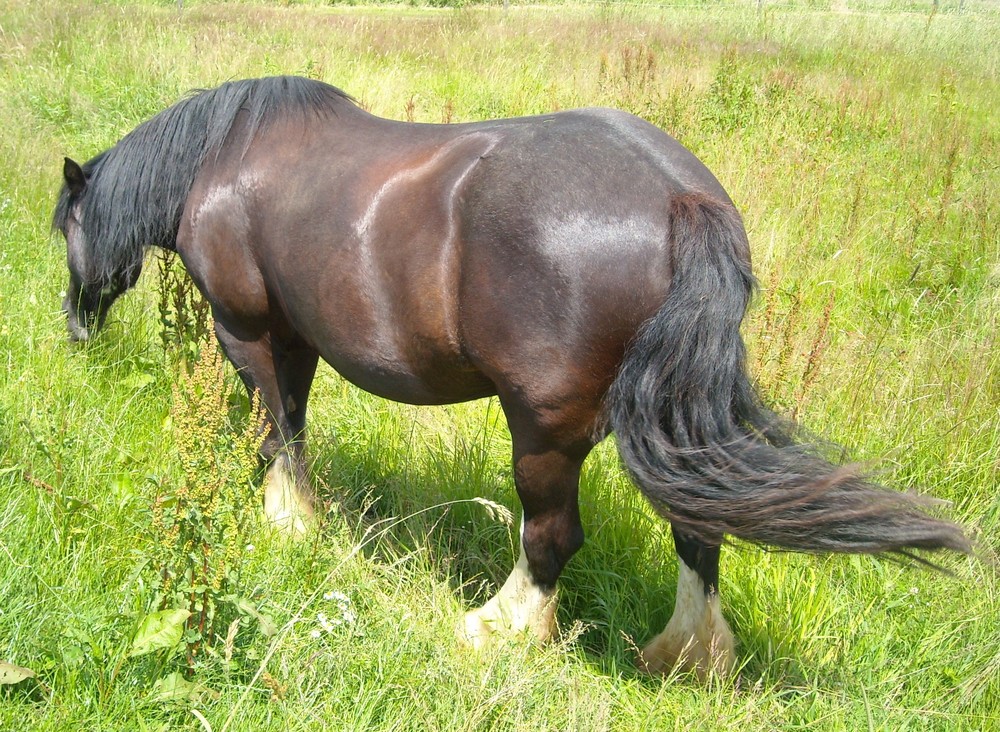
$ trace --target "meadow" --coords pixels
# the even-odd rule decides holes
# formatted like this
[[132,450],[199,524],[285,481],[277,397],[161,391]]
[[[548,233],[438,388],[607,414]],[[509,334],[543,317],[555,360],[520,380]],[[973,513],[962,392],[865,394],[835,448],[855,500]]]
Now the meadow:
[[[247,0],[243,2],[0,0],[0,359],[0,629],[0,730],[1000,730],[1000,166],[1000,12],[990,3],[863,2],[632,4],[627,3],[427,6]],[[183,416],[192,340],[164,299],[162,286],[182,287],[151,258],[139,286],[116,305],[101,336],[85,346],[69,344],[60,299],[67,282],[64,247],[49,227],[65,154],[83,162],[189,91],[231,79],[282,73],[309,75],[343,88],[374,114],[420,122],[448,123],[606,105],[639,114],[678,138],[714,171],[745,217],[761,288],[744,326],[753,373],[769,401],[894,486],[943,499],[938,510],[968,526],[979,556],[936,556],[948,574],[909,567],[881,558],[792,555],[737,545],[724,549],[720,596],[739,645],[740,669],[732,681],[646,677],[634,668],[635,648],[664,626],[673,606],[677,569],[669,531],[630,485],[608,440],[588,459],[580,492],[587,543],[564,573],[560,593],[561,642],[543,649],[517,639],[476,655],[455,642],[461,613],[489,597],[515,560],[518,507],[510,474],[510,438],[495,399],[442,408],[417,408],[371,398],[321,365],[309,415],[311,472],[325,505],[320,530],[303,542],[287,544],[249,520],[230,547],[232,623],[191,662],[191,638],[151,639],[147,618],[163,604],[157,570],[170,555],[156,498],[183,473],[175,425]],[[197,394],[213,391],[235,432],[250,411],[235,376],[227,371]]]

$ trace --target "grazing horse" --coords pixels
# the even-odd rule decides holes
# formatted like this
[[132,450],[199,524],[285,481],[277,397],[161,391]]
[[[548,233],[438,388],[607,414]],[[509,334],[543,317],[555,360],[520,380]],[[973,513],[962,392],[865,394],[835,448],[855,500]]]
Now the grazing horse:
[[259,390],[271,428],[260,452],[268,463],[264,507],[270,519],[294,532],[305,531],[313,507],[303,450],[307,400],[319,357],[360,388],[390,399],[429,406],[498,395],[512,435],[514,481],[523,510],[519,561],[495,597],[466,615],[462,635],[478,647],[494,633],[526,632],[545,642],[555,634],[556,579],[584,539],[578,507],[578,480],[583,462],[596,443],[614,431],[623,463],[652,506],[671,523],[680,566],[675,611],[667,626],[641,653],[640,666],[653,673],[680,665],[703,675],[732,669],[734,640],[719,608],[719,550],[726,536],[792,550],[873,553],[945,548],[967,552],[969,543],[959,526],[924,514],[915,498],[880,487],[793,441],[791,428],[762,404],[749,381],[739,328],[755,284],[742,220],[719,182],[690,152],[656,127],[623,112],[595,109],[457,125],[399,123],[370,115],[332,86],[297,77],[236,81],[192,95],[146,122],[82,167],[68,158],[53,224],[66,238],[70,283],[64,305],[72,340],[85,341],[101,326],[111,303],[137,281],[147,246],[175,250],[212,309],[218,340],[249,390]]

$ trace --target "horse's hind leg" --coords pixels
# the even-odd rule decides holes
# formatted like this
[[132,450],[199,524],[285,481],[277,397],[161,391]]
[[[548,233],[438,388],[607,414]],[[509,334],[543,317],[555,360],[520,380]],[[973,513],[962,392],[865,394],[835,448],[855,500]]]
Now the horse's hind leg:
[[678,583],[674,612],[664,631],[655,637],[640,653],[639,666],[650,673],[666,673],[676,668],[693,671],[703,679],[713,672],[724,675],[731,671],[735,661],[733,636],[721,612],[718,589],[720,545],[711,546],[683,535],[673,528],[674,539],[679,561]]
[[304,454],[304,434],[307,399],[318,362],[318,353],[302,344],[283,343],[266,331],[248,337],[246,333],[235,333],[217,320],[216,331],[219,341],[250,393],[259,391],[269,431],[260,449],[261,458],[270,464],[265,478],[264,493],[264,513],[276,527],[293,535],[304,533],[313,515],[313,493],[309,484]]
[[556,582],[564,566],[584,541],[577,500],[579,475],[583,462],[593,445],[590,438],[571,440],[560,438],[557,431],[540,427],[533,418],[524,419],[505,405],[513,441],[515,483],[523,508],[520,536],[520,556],[512,572],[498,593],[481,608],[467,613],[464,622],[464,637],[475,647],[483,647],[493,633],[512,634],[526,632],[541,642],[547,641],[555,635]]

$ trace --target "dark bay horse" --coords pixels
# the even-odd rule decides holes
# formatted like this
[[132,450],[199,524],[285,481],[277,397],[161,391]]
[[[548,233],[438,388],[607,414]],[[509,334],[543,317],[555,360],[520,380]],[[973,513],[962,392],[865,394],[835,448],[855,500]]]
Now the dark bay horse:
[[312,509],[303,451],[306,408],[314,372],[321,357],[357,386],[384,397],[417,404],[444,404],[498,394],[512,437],[515,486],[523,508],[520,560],[494,599],[466,616],[464,636],[478,646],[496,632],[526,631],[544,641],[555,633],[555,586],[562,569],[584,540],[576,496],[582,463],[595,444],[613,430],[623,462],[648,500],[672,525],[680,567],[675,613],[664,631],[643,650],[640,665],[653,672],[681,665],[703,674],[732,668],[734,641],[718,606],[718,562],[725,535],[792,550],[873,553],[945,548],[967,552],[970,544],[957,525],[925,515],[915,498],[876,486],[791,440],[791,429],[760,402],[747,376],[740,325],[754,286],[746,234],[733,204],[715,177],[675,140],[633,115],[596,109],[460,125],[403,124],[369,115],[334,87],[299,77],[236,81],[189,97],[143,124],[83,167],[68,159],[53,224],[66,236],[71,279],[65,306],[71,338],[85,341],[100,326],[111,303],[136,282],[148,245],[175,250],[212,308],[218,340],[249,390],[259,389],[272,427],[261,456],[269,462],[264,510],[273,521],[294,531],[304,531]]

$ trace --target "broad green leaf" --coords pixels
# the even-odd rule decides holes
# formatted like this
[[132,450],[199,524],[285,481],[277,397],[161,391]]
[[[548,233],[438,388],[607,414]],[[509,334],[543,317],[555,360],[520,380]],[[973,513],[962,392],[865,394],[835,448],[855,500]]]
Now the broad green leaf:
[[237,598],[236,605],[239,610],[245,614],[249,615],[257,620],[259,625],[259,629],[264,636],[269,637],[276,635],[279,630],[273,619],[268,615],[260,612],[256,606],[250,601],[244,598]]
[[212,698],[218,698],[218,693],[201,683],[186,680],[181,672],[175,671],[157,680],[153,686],[153,695],[159,701],[184,701],[189,700],[198,701],[205,697]]
[[279,629],[274,620],[268,614],[259,614],[257,617],[260,632],[266,637],[272,637],[278,633]]
[[155,382],[155,378],[151,375],[147,373],[139,373],[127,378],[124,382],[124,384],[131,389],[136,392],[140,391],[149,385]]
[[21,667],[4,661],[0,661],[0,685],[11,685],[16,684],[26,679],[35,677],[35,672],[27,668]]
[[133,641],[132,648],[129,655],[133,657],[144,655],[156,650],[173,648],[180,642],[183,634],[185,621],[191,616],[190,611],[183,609],[175,609],[153,612],[144,617]]
[[175,671],[160,679],[155,682],[153,688],[153,692],[156,699],[160,701],[177,701],[190,698],[195,692],[196,688],[196,684],[186,680],[181,672]]

